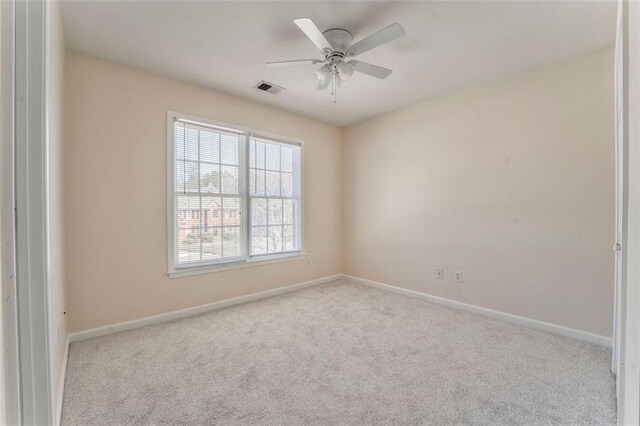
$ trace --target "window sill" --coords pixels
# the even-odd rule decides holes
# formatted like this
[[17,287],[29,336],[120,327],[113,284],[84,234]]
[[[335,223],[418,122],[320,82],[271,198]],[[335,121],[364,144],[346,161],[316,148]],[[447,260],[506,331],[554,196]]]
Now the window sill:
[[168,276],[172,279],[188,276],[206,274],[225,271],[277,263],[301,260],[306,259],[306,254],[302,253],[293,253],[295,254],[278,255],[255,259],[245,260],[231,263],[183,268],[167,272]]

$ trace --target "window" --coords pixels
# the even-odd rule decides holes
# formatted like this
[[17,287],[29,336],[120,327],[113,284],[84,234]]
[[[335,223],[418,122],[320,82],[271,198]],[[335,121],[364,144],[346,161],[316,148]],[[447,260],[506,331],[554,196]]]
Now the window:
[[250,239],[251,243],[250,250],[251,255],[261,255],[273,253],[289,252],[297,250],[296,234],[300,195],[299,180],[293,177],[299,174],[299,160],[295,147],[258,138],[251,138],[249,144],[249,193],[251,216]]
[[169,273],[196,267],[203,268],[231,263],[240,264],[244,262],[299,255],[302,251],[301,162],[301,143],[234,126],[217,124],[207,120],[169,113],[169,144],[170,162],[168,182],[171,189],[169,200]]

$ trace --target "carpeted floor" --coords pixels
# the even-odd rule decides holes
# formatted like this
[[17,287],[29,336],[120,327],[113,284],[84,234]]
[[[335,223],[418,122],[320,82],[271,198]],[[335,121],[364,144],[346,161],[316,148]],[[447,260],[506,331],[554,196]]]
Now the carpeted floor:
[[63,425],[166,425],[255,424],[268,425],[337,424],[479,424],[490,425],[613,424],[615,420],[614,380],[610,372],[610,353],[607,349],[356,284],[341,281],[189,318],[71,344],[63,408]]

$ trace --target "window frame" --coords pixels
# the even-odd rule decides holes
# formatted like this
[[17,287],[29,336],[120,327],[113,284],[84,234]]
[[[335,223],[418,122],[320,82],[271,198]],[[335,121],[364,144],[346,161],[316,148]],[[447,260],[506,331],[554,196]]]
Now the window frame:
[[[167,251],[168,273],[170,278],[229,270],[278,262],[300,260],[305,259],[304,212],[304,141],[300,139],[284,136],[236,124],[228,123],[174,111],[167,111],[167,242]],[[239,177],[241,205],[241,242],[243,254],[241,259],[205,261],[196,262],[186,265],[178,265],[176,261],[176,200],[175,175],[176,171],[175,136],[175,121],[187,123],[203,127],[211,127],[217,130],[240,134],[241,138],[239,150]],[[299,237],[299,250],[279,253],[251,255],[250,209],[249,174],[249,163],[248,159],[249,145],[251,138],[256,138],[277,143],[296,146],[300,147],[299,170],[299,207],[297,215],[297,229]]]
[[[303,190],[302,183],[302,148],[300,147],[300,156],[297,160],[293,158],[293,168],[291,174],[295,176],[296,171],[300,174],[300,178],[296,185],[294,179],[292,191],[293,194],[299,194],[299,197],[285,197],[281,194],[278,196],[271,196],[266,194],[266,187],[263,195],[251,195],[250,182],[250,176],[247,177],[247,186],[248,190],[246,196],[247,201],[246,210],[248,219],[246,223],[247,227],[246,241],[247,243],[247,252],[249,257],[256,260],[268,258],[275,256],[294,255],[300,252],[302,249],[303,240],[301,238],[299,247],[293,250],[286,251],[282,251],[278,253],[269,253],[251,254],[252,248],[251,240],[255,226],[250,220],[253,216],[251,203],[252,199],[263,199],[267,200],[267,217],[268,215],[268,200],[273,199],[278,199],[284,201],[285,199],[300,200],[300,206],[296,211],[296,215],[294,219],[294,223],[296,235],[302,235],[302,194]],[[265,138],[254,133],[248,136],[246,156],[247,173],[250,173],[251,165],[249,157],[251,141],[258,142],[282,145],[291,145],[291,144],[277,140]],[[269,224],[263,226],[267,229],[267,239]],[[261,169],[253,168],[256,173]],[[280,177],[284,171],[279,170]],[[285,223],[280,225],[283,230]],[[265,172],[267,171],[265,157]]]
[[[168,213],[173,213],[172,219],[174,220],[173,225],[173,266],[175,271],[231,263],[244,260],[244,255],[230,257],[227,259],[217,259],[193,261],[179,266],[176,261],[177,257],[175,237],[176,227],[174,222],[178,212],[175,206],[176,197],[175,184],[176,159],[175,154],[175,122],[180,120],[185,126],[185,133],[188,126],[199,131],[209,129],[219,132],[221,135],[238,136],[238,193],[224,193],[221,186],[219,193],[208,194],[200,192],[188,192],[187,197],[197,197],[201,199],[205,197],[216,198],[220,198],[223,204],[225,198],[240,198],[240,210],[244,210],[243,198],[244,196],[242,188],[246,185],[245,179],[246,175],[242,170],[242,165],[246,158],[245,145],[243,142],[245,135],[243,132],[215,126],[202,122],[195,122],[191,120],[185,120],[178,117],[173,120],[168,126],[172,127],[174,157],[172,158],[173,172],[173,194],[172,192],[174,206],[172,212],[168,210]],[[191,213],[191,220],[198,219],[201,226],[191,225],[192,231],[196,229],[202,229],[202,204],[196,209],[190,209]],[[240,249],[243,254],[246,249],[246,227],[244,222],[241,222],[239,227],[240,235]],[[224,234],[224,218],[221,217],[221,226],[219,227],[222,239]],[[202,162],[198,155],[198,169],[200,169]]]

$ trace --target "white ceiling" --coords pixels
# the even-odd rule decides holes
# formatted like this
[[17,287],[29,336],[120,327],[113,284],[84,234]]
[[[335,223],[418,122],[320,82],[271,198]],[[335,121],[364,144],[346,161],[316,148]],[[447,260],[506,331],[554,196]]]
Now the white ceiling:
[[[96,1],[64,1],[62,8],[66,44],[68,49],[105,58],[271,105],[334,124],[344,126],[414,103],[433,95],[540,66],[613,44],[615,32],[616,1],[458,2],[286,2]],[[328,91],[316,92],[315,65],[304,65],[290,68],[266,69],[264,62],[269,61],[321,57],[316,48],[291,20],[298,17],[311,17],[321,30],[338,27],[350,30],[356,41],[394,22],[402,23],[407,33],[404,37],[361,55],[358,59],[394,69],[393,74],[384,81],[356,73],[346,86],[338,91],[338,104],[333,104]],[[262,79],[287,88],[278,95],[258,91],[252,87]]]

